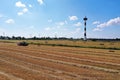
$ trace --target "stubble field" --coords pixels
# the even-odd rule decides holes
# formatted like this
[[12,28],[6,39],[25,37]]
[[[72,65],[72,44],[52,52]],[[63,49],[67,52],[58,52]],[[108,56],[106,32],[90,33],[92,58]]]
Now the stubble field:
[[26,47],[18,46],[14,43],[2,43],[1,41],[0,46],[0,80],[119,80],[120,78],[120,50],[108,51],[110,50],[102,49],[82,48],[68,47],[52,46],[48,46],[40,45],[42,46],[34,45],[30,45]]

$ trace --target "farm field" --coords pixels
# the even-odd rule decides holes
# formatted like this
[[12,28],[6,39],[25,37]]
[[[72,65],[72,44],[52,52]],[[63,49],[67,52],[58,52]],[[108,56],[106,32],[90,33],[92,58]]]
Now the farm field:
[[23,41],[25,41],[31,44],[38,45],[43,45],[56,46],[60,46],[73,47],[86,48],[90,48],[105,49],[111,49],[120,50],[120,41],[93,41],[89,40],[86,42],[87,41],[77,40],[0,40],[0,42],[9,43],[15,43]]
[[31,45],[24,47],[15,45],[17,44],[15,43],[6,43],[0,42],[0,80],[119,80],[120,78],[120,50],[114,50],[110,51],[109,49],[100,49],[86,48],[66,47],[57,46],[37,45]]

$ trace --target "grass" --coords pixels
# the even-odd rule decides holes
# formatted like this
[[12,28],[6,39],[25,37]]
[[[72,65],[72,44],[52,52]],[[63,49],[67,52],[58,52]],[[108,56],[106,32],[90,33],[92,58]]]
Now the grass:
[[[116,50],[120,50],[120,42],[116,42],[110,41],[112,42],[108,41],[110,42],[100,41],[85,41],[71,40],[26,40],[26,42],[30,43],[28,44],[39,45],[37,46],[43,45],[52,46],[56,46],[71,47],[86,48],[90,48],[101,49],[105,49]],[[24,40],[0,40],[0,42],[9,43],[16,43]]]

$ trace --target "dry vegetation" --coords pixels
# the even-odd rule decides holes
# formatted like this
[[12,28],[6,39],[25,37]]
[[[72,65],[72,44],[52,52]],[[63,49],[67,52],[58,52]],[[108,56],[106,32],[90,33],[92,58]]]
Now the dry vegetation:
[[[1,41],[0,46],[0,80],[119,80],[120,78],[120,50],[99,49],[87,48],[66,47],[54,46],[46,46],[42,45],[40,46],[34,45],[30,45],[26,47],[18,46],[14,43],[2,43]],[[77,45],[81,45],[83,46],[88,45],[88,46],[93,44],[93,46],[102,46],[109,47],[111,45],[118,48],[120,47],[118,44],[119,43],[110,43],[112,44],[105,42],[106,43],[101,42],[97,43],[95,42],[91,43],[89,42],[85,43],[81,42],[66,41],[62,42],[59,41],[58,43],[57,41],[53,43],[56,44],[66,44],[73,45],[73,44]],[[36,43],[45,43],[45,41],[36,41]],[[52,40],[46,43],[47,44],[49,43],[53,44]],[[32,42],[34,41],[29,41]]]
[[31,44],[39,45],[43,45],[56,46],[60,46],[73,47],[88,48],[105,49],[113,49],[111,50],[109,51],[111,52],[115,52],[113,51],[112,50],[120,50],[120,41],[93,41],[89,40],[86,42],[87,41],[77,40],[0,40],[0,42],[2,42],[7,43],[5,42],[9,43],[13,43],[25,41]]
[[90,47],[97,47],[110,48],[108,47],[115,48],[120,48],[120,40],[119,42],[109,41],[110,42],[106,41],[87,41],[87,42],[76,40],[34,40],[34,41],[32,40],[28,40],[29,43],[34,43],[47,44],[59,44],[64,45],[77,46]]

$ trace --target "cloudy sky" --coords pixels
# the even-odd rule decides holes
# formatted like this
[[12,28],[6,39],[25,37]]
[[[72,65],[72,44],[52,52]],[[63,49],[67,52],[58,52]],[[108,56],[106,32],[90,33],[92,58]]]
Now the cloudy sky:
[[31,37],[35,36],[42,37],[55,37],[53,36],[62,37],[66,37],[81,38],[83,37],[84,29],[84,23],[83,19],[86,15],[88,17],[87,26],[87,37],[92,38],[120,38],[120,0],[0,0],[0,35],[9,36],[18,36]]

